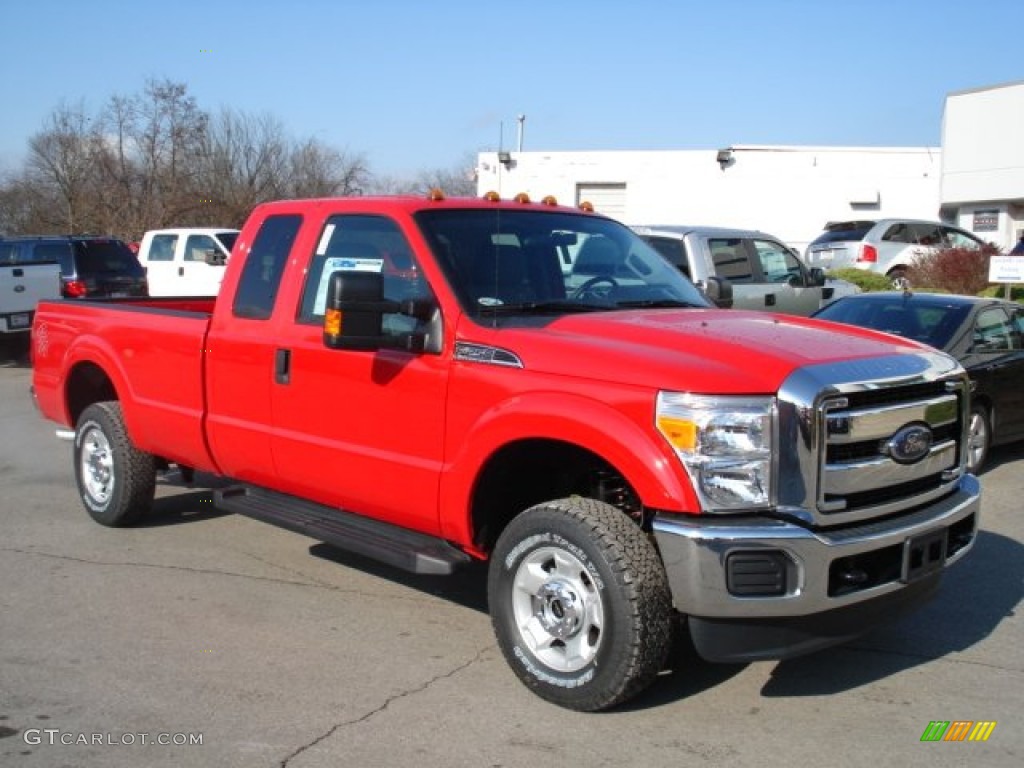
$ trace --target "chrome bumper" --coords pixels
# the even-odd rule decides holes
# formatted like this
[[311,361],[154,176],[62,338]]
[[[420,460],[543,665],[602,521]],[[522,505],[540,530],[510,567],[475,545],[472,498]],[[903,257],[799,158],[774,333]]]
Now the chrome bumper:
[[[897,593],[915,584],[906,566],[908,542],[924,537],[928,542],[943,541],[951,554],[924,575],[931,576],[963,557],[975,542],[980,504],[980,482],[972,475],[964,475],[953,494],[901,518],[831,530],[813,531],[792,523],[764,518],[737,519],[659,515],[652,526],[667,571],[676,610],[696,618],[750,620],[801,617],[850,606]],[[779,594],[760,596],[737,595],[728,585],[730,556],[775,553],[779,562],[785,562],[783,583]],[[871,564],[881,574],[868,586],[837,589],[837,570],[844,562],[859,570],[858,563]]]

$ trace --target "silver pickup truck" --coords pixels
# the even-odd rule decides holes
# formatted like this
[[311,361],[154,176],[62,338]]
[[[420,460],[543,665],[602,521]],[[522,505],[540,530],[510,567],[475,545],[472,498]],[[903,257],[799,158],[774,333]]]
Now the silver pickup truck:
[[732,287],[730,305],[728,298],[716,300],[719,305],[743,309],[762,310],[807,316],[834,299],[860,291],[853,283],[826,278],[823,270],[806,266],[795,252],[775,237],[761,231],[713,227],[665,225],[661,226],[633,226],[634,230],[701,288],[707,287],[709,277],[725,278]]
[[56,299],[61,297],[60,267],[56,261],[50,262],[25,260],[18,244],[0,241],[0,339],[9,334],[29,334],[37,303],[42,299]]

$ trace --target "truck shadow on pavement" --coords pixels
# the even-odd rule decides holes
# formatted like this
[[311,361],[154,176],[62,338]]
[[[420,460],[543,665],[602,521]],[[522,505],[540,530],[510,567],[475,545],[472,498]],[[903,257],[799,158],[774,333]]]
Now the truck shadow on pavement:
[[[177,469],[157,473],[158,495],[149,514],[133,526],[140,528],[152,528],[184,524],[222,517],[233,513],[217,508],[214,504],[213,492],[216,488],[228,485],[228,482],[210,475],[198,474],[193,483],[186,482]],[[161,494],[161,488],[186,489],[184,493]]]
[[780,662],[772,672],[771,679],[762,687],[762,695],[769,697],[817,696],[856,688],[917,666],[927,664],[949,655],[965,651],[987,638],[1005,618],[1013,615],[1024,596],[1024,546],[1013,539],[990,532],[980,531],[973,552],[946,575],[935,598],[917,611],[891,624],[879,627],[855,641],[804,657]]

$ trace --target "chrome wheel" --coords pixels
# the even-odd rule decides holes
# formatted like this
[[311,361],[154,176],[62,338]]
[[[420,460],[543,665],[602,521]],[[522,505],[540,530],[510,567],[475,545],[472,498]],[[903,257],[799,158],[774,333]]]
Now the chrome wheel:
[[524,646],[542,663],[557,672],[574,672],[586,666],[597,655],[601,642],[604,620],[604,609],[601,597],[586,567],[576,556],[565,550],[553,547],[544,547],[534,551],[520,563],[514,577],[512,603],[515,623]]
[[85,491],[97,505],[105,505],[110,499],[114,489],[115,478],[111,445],[105,434],[98,427],[91,427],[82,435],[80,457],[82,483]]
[[979,408],[972,408],[969,429],[967,449],[967,469],[971,472],[977,472],[986,459],[990,440],[988,418],[986,412]]

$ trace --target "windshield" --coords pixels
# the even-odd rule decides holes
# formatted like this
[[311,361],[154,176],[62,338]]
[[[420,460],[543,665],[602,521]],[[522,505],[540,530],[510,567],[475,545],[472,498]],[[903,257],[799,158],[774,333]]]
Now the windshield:
[[939,349],[946,348],[957,334],[970,310],[969,305],[936,301],[919,301],[901,296],[878,295],[878,296],[853,297],[830,304],[815,314],[817,318],[860,326],[898,335],[928,344]]
[[589,214],[498,208],[430,210],[416,215],[419,224],[467,313],[476,316],[579,312],[645,307],[712,306],[695,287],[657,252],[626,227],[611,220]]

